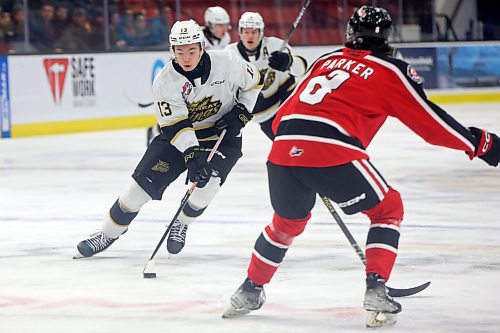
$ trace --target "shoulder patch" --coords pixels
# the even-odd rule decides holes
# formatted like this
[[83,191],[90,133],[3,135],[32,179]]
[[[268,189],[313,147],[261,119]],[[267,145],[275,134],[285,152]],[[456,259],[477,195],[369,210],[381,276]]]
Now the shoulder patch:
[[423,81],[422,77],[420,77],[420,76],[416,70],[412,65],[408,65],[407,70],[407,76],[411,79],[418,84],[421,84]]
[[187,83],[186,81],[182,87],[182,93],[184,96],[188,96],[191,92],[193,87],[191,83],[188,80]]

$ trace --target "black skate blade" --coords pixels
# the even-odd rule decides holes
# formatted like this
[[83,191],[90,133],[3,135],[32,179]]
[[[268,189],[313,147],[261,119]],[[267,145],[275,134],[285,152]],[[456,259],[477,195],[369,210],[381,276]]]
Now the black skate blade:
[[415,287],[402,289],[387,287],[390,296],[393,297],[404,297],[413,295],[418,293],[426,289],[431,283],[430,281],[427,282],[421,285]]
[[236,308],[236,307],[232,305],[223,313],[222,318],[225,319],[230,319],[240,317],[245,315],[249,313],[250,311],[249,309],[243,308]]

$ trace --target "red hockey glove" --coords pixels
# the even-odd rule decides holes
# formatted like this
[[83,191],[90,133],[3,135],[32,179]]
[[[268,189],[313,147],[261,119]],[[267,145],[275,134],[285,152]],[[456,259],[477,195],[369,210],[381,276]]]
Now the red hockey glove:
[[473,157],[478,157],[483,160],[488,164],[492,166],[496,167],[500,161],[500,140],[497,135],[475,127],[470,127],[469,129],[472,134],[477,140],[477,144],[475,152]]

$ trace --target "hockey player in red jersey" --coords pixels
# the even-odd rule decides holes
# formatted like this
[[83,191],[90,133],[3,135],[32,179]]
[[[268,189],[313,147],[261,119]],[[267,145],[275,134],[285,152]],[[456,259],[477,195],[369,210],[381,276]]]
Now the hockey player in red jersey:
[[256,241],[248,270],[248,277],[231,298],[231,306],[222,317],[231,317],[259,309],[265,302],[264,284],[269,283],[296,236],[301,234],[310,218],[317,194],[327,196],[338,204],[346,214],[364,213],[371,221],[366,243],[366,288],[364,307],[368,313],[367,326],[376,327],[395,323],[397,313],[401,312],[401,305],[389,296],[384,285],[390,276],[397,255],[401,221],[403,217],[403,205],[400,194],[385,181],[370,160],[366,149],[388,116],[396,118],[429,143],[465,152],[470,159],[477,157],[492,166],[497,166],[500,160],[500,140],[497,135],[478,128],[465,128],[442,109],[427,99],[421,84],[421,79],[413,67],[406,62],[392,58],[393,50],[387,43],[393,25],[389,15],[383,8],[364,6],[356,11],[348,22],[346,34],[346,47],[325,55],[315,61],[294,92],[280,108],[272,126],[276,136],[267,163],[271,202],[275,212],[272,223],[266,227]]

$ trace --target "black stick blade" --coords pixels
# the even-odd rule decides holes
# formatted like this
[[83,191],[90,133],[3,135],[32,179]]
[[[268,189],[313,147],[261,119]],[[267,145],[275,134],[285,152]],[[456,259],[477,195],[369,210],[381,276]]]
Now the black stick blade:
[[418,286],[410,288],[400,289],[395,288],[387,287],[390,296],[395,297],[404,297],[413,295],[418,293],[426,289],[431,283],[430,281]]

